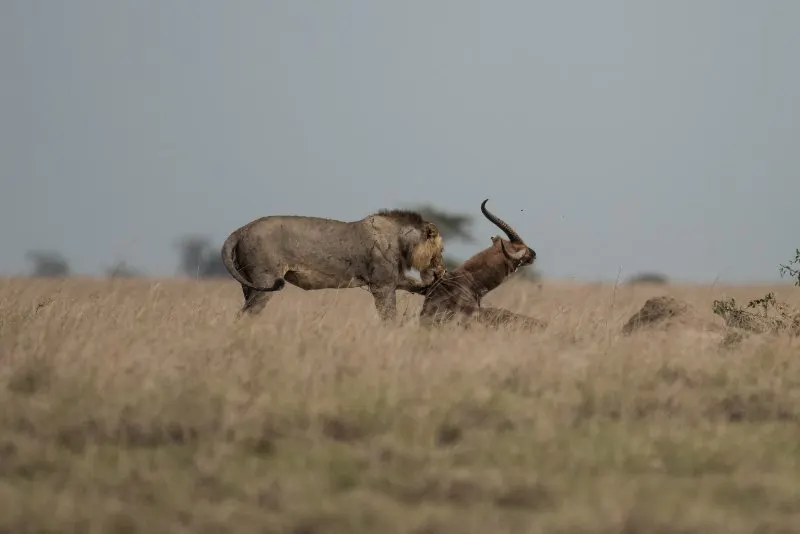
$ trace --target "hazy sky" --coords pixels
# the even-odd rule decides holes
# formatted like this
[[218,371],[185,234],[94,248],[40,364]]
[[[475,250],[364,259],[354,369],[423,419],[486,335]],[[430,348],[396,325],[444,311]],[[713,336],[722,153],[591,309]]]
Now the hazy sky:
[[793,0],[591,0],[579,1],[425,0],[250,1],[170,0],[1,0],[0,17],[0,274],[20,273],[30,268],[23,254],[30,248],[62,250],[76,272],[96,273],[122,258],[152,274],[176,273],[175,237],[187,233],[207,234],[220,244],[230,231],[256,217],[271,214],[306,214],[354,220],[383,207],[403,207],[428,200],[446,210],[476,213],[477,244],[447,246],[462,259],[488,244],[496,229],[479,216],[480,201],[489,197],[489,208],[511,223],[538,253],[540,269],[549,276],[612,279],[644,270],[659,270],[674,279],[708,281],[779,280],[776,267],[800,247],[800,2]]

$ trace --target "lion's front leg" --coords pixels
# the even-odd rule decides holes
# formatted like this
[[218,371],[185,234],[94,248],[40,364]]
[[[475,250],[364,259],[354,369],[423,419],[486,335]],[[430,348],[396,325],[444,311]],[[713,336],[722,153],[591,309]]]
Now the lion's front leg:
[[398,280],[396,268],[392,263],[385,260],[379,249],[376,249],[376,256],[375,261],[372,266],[372,270],[369,281],[369,290],[373,297],[376,309],[382,321],[386,322],[391,321],[396,318],[396,296],[395,292]]
[[382,321],[388,322],[394,320],[396,317],[396,300],[395,287],[391,285],[385,285],[387,286],[372,287],[370,291],[373,297],[376,309]]

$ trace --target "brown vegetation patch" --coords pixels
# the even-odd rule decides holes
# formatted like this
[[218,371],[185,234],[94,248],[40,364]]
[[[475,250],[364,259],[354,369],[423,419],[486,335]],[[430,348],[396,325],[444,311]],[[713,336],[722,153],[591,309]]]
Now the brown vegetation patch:
[[786,332],[794,336],[800,336],[800,313],[784,302],[776,300],[774,293],[768,293],[764,297],[750,300],[745,308],[738,307],[734,298],[730,298],[722,300],[713,300],[712,309],[715,314],[722,317],[728,327],[742,330],[750,333],[761,334],[767,333],[776,334]]

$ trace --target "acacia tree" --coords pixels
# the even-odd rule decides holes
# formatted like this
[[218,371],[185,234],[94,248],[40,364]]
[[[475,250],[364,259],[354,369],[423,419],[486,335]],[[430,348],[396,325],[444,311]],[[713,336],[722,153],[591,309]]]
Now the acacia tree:
[[26,253],[26,258],[33,264],[32,268],[31,275],[37,277],[64,277],[70,275],[70,268],[68,262],[59,252],[55,251],[43,250],[45,251],[30,251]]
[[447,212],[429,205],[424,205],[415,209],[426,219],[435,223],[443,235],[447,239],[452,239],[461,240],[468,243],[474,242],[475,238],[469,228],[474,222],[474,217],[470,214]]

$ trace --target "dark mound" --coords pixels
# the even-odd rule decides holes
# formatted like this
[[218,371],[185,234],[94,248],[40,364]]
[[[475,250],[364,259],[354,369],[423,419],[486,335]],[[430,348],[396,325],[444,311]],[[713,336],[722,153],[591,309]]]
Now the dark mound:
[[659,296],[647,300],[641,309],[631,317],[628,321],[622,328],[622,333],[627,335],[639,329],[661,323],[669,319],[683,315],[690,309],[688,305],[672,297],[666,296]]

